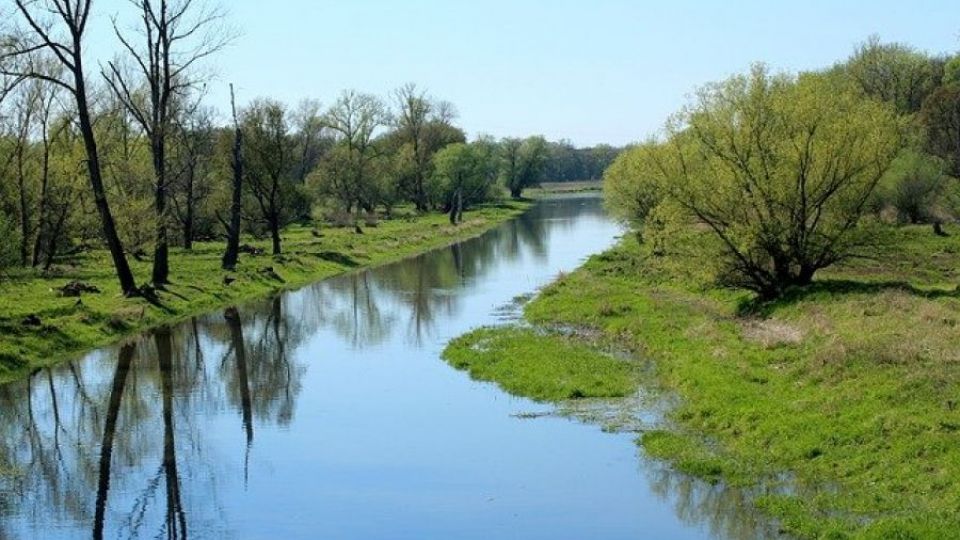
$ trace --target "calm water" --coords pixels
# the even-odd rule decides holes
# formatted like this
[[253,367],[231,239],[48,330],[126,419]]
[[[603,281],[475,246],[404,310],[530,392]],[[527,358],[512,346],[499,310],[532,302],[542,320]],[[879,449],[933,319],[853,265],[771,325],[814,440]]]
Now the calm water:
[[518,419],[512,415],[546,410],[544,406],[509,396],[448,367],[439,357],[446,341],[473,328],[499,322],[513,297],[533,291],[612,243],[620,230],[604,216],[599,199],[573,197],[542,202],[529,214],[482,237],[391,266],[331,280],[267,301],[205,316],[122,347],[104,349],[60,368],[38,372],[29,381],[0,387],[0,463],[19,471],[13,480],[0,481],[0,538],[473,538],[750,538],[764,535],[753,524],[745,502],[733,492],[687,480],[641,458],[630,434],[605,434],[597,427],[562,418]]

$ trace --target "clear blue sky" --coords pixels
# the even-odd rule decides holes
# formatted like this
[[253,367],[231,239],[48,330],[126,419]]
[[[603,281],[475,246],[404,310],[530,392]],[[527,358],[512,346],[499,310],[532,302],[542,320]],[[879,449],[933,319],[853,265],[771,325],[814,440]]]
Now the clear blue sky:
[[[960,50],[960,4],[955,0],[662,1],[617,0],[224,0],[232,25],[242,33],[232,46],[215,58],[218,77],[211,88],[210,102],[224,110],[227,82],[237,84],[241,102],[266,94],[291,103],[310,96],[329,104],[342,89],[353,88],[382,95],[405,82],[414,82],[458,107],[461,125],[472,135],[487,133],[495,136],[541,134],[553,139],[568,138],[579,144],[626,143],[653,134],[696,86],[745,70],[753,61],[764,61],[779,69],[798,70],[827,66],[849,54],[856,43],[875,33],[885,40],[904,42],[935,53]],[[126,7],[124,0],[102,0],[97,8],[103,12]]]

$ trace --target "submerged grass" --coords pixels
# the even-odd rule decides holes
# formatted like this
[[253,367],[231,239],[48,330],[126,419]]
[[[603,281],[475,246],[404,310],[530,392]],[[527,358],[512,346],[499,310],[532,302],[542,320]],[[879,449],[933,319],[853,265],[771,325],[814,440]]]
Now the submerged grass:
[[[171,253],[171,285],[159,293],[159,303],[150,303],[143,299],[126,299],[119,293],[107,252],[101,251],[86,252],[71,259],[68,264],[54,267],[49,275],[39,276],[33,272],[0,276],[0,382],[18,379],[37,367],[46,366],[150,328],[178,321],[190,316],[360,268],[388,263],[479,234],[525,211],[530,206],[525,201],[482,207],[467,214],[466,219],[459,227],[451,226],[445,216],[435,214],[385,221],[358,234],[351,228],[313,228],[296,225],[283,231],[284,255],[276,257],[265,255],[242,255],[236,272],[228,273],[219,269],[223,246],[221,242],[199,242],[190,253],[176,248]],[[55,290],[72,281],[80,281],[98,288],[101,293],[85,294],[80,298],[64,298]],[[136,277],[146,281],[150,271],[150,262],[130,259]],[[245,237],[244,242],[269,253],[269,242]],[[32,325],[26,320],[35,317]]]
[[[822,274],[817,284],[774,303],[758,304],[748,293],[714,288],[695,259],[654,256],[630,238],[609,252],[593,257],[578,271],[560,278],[525,308],[528,321],[546,327],[581,327],[592,340],[626,349],[655,362],[657,384],[678,395],[680,403],[670,414],[670,429],[644,433],[639,442],[652,457],[670,461],[679,470],[710,480],[755,487],[790,478],[754,501],[793,535],[806,538],[960,538],[960,413],[960,294],[955,286],[960,276],[960,231],[951,228],[949,238],[936,237],[926,228],[905,227],[889,231],[892,239],[874,259],[858,259]],[[525,369],[521,385],[500,381],[517,377],[511,370],[487,370],[483,375],[523,392],[559,383],[548,347],[564,347],[564,360],[592,373],[591,363],[606,358],[563,339],[526,331],[505,336],[498,358]],[[489,343],[496,337],[480,334]]]
[[589,347],[560,336],[540,334],[529,328],[503,327],[499,328],[484,328],[470,333],[453,341],[444,352],[444,358],[455,368],[468,371],[473,379],[495,382],[510,393],[538,400],[555,402],[572,399],[624,397],[634,392],[637,387],[638,375],[636,367],[632,364],[595,351]]

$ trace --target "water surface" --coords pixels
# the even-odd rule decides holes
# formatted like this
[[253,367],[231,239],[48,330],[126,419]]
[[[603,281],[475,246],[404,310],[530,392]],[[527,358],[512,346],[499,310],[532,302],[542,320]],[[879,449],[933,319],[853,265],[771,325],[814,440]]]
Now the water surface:
[[604,215],[599,199],[576,196],[540,202],[529,214],[476,239],[382,268],[333,279],[265,301],[211,314],[117,347],[105,348],[56,369],[38,371],[29,380],[0,387],[0,463],[18,472],[0,483],[0,538],[479,538],[752,538],[762,536],[745,500],[734,492],[694,481],[642,459],[630,434],[604,434],[598,427],[563,418],[519,419],[515,415],[548,409],[452,370],[439,357],[447,341],[471,329],[501,321],[516,296],[532,292],[613,243],[620,229]]

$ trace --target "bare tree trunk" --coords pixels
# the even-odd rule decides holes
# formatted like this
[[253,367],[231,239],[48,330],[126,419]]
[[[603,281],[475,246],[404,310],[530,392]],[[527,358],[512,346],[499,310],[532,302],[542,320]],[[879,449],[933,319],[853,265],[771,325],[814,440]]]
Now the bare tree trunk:
[[279,218],[275,212],[270,219],[270,225],[272,244],[272,255],[281,255],[282,251]]
[[43,153],[41,167],[41,186],[40,199],[38,205],[38,214],[39,218],[38,229],[35,239],[32,262],[34,268],[39,266],[41,257],[42,245],[44,234],[48,232],[47,221],[49,190],[50,154],[50,144],[47,125],[49,118],[43,118],[42,139]]
[[25,135],[23,139],[18,144],[17,154],[18,168],[17,180],[19,192],[19,203],[21,234],[19,250],[21,266],[27,267],[29,261],[30,225],[29,204],[27,199],[26,186],[25,155],[25,147],[28,143]]
[[91,119],[89,113],[88,104],[82,70],[78,64],[74,74],[76,82],[76,99],[78,107],[78,118],[81,134],[83,138],[87,156],[87,166],[95,203],[101,219],[102,231],[113,261],[123,294],[127,296],[134,296],[138,293],[135,280],[125,255],[107,199],[103,181],[98,149]]
[[231,216],[227,236],[227,246],[222,262],[222,269],[233,271],[238,261],[240,236],[242,201],[243,169],[242,147],[243,141],[243,134],[238,119],[236,110],[234,89],[232,83],[230,87],[231,97],[231,104],[235,128],[235,135],[232,156],[232,170],[233,174]]
[[107,500],[110,487],[111,469],[114,441],[117,428],[121,403],[129,373],[133,362],[135,347],[132,343],[122,346],[113,380],[112,388],[108,404],[107,415],[100,450],[99,475],[93,534],[94,540],[101,540],[104,536],[104,530]]
[[154,165],[156,177],[155,193],[156,229],[156,237],[153,261],[152,278],[153,284],[159,286],[169,282],[169,251],[167,231],[166,170],[165,143],[161,138],[155,145],[154,156]]
[[173,368],[172,334],[169,328],[164,328],[157,331],[155,338],[159,362],[161,385],[162,417],[164,429],[163,458],[163,467],[165,479],[167,500],[167,514],[166,519],[169,538],[184,540],[188,537],[185,513],[183,509],[178,468],[176,457],[176,445],[173,409]]
[[194,184],[195,186],[195,171],[192,167],[187,173],[186,198],[186,214],[183,221],[183,241],[184,249],[188,251],[192,250],[193,246],[195,211]]

